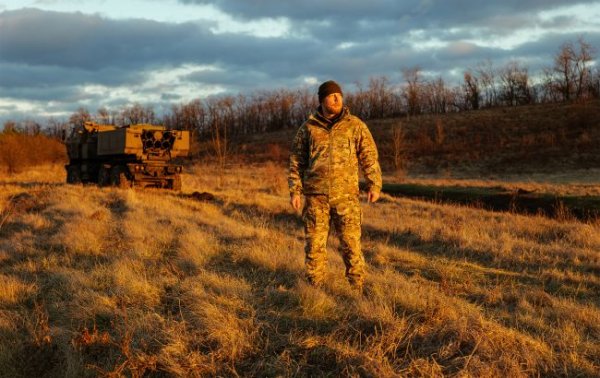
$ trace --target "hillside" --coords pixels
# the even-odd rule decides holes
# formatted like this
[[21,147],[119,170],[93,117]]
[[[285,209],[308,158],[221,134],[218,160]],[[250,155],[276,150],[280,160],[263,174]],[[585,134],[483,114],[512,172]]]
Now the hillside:
[[[245,376],[596,376],[600,363],[600,224],[566,219],[562,221],[423,202],[386,196],[377,204],[364,206],[364,249],[369,268],[364,297],[351,292],[343,278],[342,258],[330,249],[330,272],[322,290],[307,286],[303,278],[303,239],[300,218],[289,208],[284,169],[272,164],[221,170],[197,164],[184,176],[183,194],[64,185],[64,171],[56,166],[0,179],[0,343],[0,376]],[[199,202],[190,195],[194,191],[214,193],[214,200]]]
[[[553,174],[600,168],[600,105],[600,101],[591,101],[583,104],[550,104],[488,109],[467,112],[373,120],[367,122],[379,147],[383,168],[389,173],[399,170],[411,177],[430,175],[463,178],[485,178],[512,175]],[[254,135],[243,141],[241,151],[252,154],[247,160],[270,158],[285,159],[294,130],[287,130],[275,133]],[[394,164],[396,149],[399,162]],[[401,131],[394,135],[394,128]],[[397,139],[397,148],[393,146]]]

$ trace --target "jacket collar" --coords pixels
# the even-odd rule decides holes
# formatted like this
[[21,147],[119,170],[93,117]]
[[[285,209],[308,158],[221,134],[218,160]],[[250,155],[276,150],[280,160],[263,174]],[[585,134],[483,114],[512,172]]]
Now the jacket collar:
[[345,105],[339,115],[332,119],[326,118],[322,113],[321,105],[319,106],[316,111],[311,114],[308,119],[308,122],[315,125],[323,127],[327,129],[331,129],[334,125],[344,118],[350,115],[349,109]]

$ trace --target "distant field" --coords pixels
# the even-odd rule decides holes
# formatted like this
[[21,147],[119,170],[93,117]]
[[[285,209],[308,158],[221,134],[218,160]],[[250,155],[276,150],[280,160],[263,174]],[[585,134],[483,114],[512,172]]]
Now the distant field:
[[[330,252],[330,273],[322,290],[309,287],[303,279],[303,237],[300,219],[289,207],[284,168],[270,163],[261,166],[220,169],[196,165],[183,177],[183,194],[64,185],[64,171],[59,167],[47,167],[0,180],[0,376],[182,376],[504,376],[597,376],[600,366],[600,223],[511,214],[384,196],[378,204],[364,204],[363,246],[369,269],[364,297],[352,293],[343,277],[343,261],[332,248]],[[459,181],[452,184],[477,186],[502,184],[561,193],[594,194],[599,190],[594,182],[566,183],[530,181],[527,187],[499,179],[495,182]],[[202,203],[190,197],[193,191],[214,193],[216,199]],[[444,185],[450,182],[421,177],[406,181]]]

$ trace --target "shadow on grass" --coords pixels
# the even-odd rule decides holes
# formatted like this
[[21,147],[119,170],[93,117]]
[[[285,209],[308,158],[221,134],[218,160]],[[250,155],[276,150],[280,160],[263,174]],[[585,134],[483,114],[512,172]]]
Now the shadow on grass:
[[[600,306],[600,285],[593,282],[585,282],[584,285],[590,289],[587,294],[581,291],[582,282],[566,279],[558,281],[540,278],[538,273],[545,270],[551,271],[555,269],[568,272],[572,272],[578,275],[582,273],[600,275],[600,268],[592,266],[578,266],[569,262],[551,261],[546,262],[538,261],[523,261],[517,256],[510,258],[506,256],[498,255],[489,250],[479,250],[458,247],[452,243],[441,239],[425,240],[418,235],[409,231],[400,233],[385,231],[369,226],[363,226],[364,236],[374,241],[392,245],[400,248],[407,249],[428,257],[440,257],[460,263],[470,262],[494,270],[490,272],[482,271],[487,276],[493,280],[507,276],[517,280],[521,283],[528,286],[534,285],[554,295],[575,299],[583,303],[595,303]],[[439,282],[444,278],[426,271],[422,276]],[[497,270],[505,270],[505,274]],[[367,252],[366,258],[371,259]]]
[[235,362],[234,369],[239,373],[249,374],[253,376],[279,376],[283,375],[308,376],[339,376],[356,375],[377,376],[376,370],[368,366],[371,362],[363,355],[335,349],[324,343],[342,337],[366,339],[379,333],[381,325],[374,320],[358,319],[354,320],[351,325],[337,315],[316,318],[308,315],[303,315],[300,295],[295,288],[303,272],[284,268],[270,269],[248,259],[234,259],[231,254],[224,253],[213,257],[206,267],[211,270],[225,276],[229,275],[243,279],[253,287],[252,296],[252,304],[256,312],[256,317],[261,326],[260,334],[269,342],[260,345],[261,363],[257,364],[256,355]]
[[225,215],[230,215],[235,212],[238,212],[243,214],[249,218],[259,218],[267,221],[268,224],[271,225],[280,231],[289,231],[290,228],[303,228],[303,223],[301,217],[294,213],[285,211],[273,212],[268,209],[255,205],[247,205],[235,203],[233,204],[229,204],[224,210]]
[[[66,223],[74,220],[75,212],[50,207],[47,192],[43,191],[41,196],[36,193],[23,193],[15,197],[14,220],[9,218],[0,231],[0,236],[9,238],[17,232],[21,233],[18,241],[22,246],[13,246],[8,249],[0,270],[2,274],[13,277],[25,283],[35,283],[36,292],[25,298],[18,298],[17,303],[0,305],[0,312],[4,312],[19,320],[14,331],[9,335],[16,338],[9,358],[17,376],[29,377],[36,376],[63,376],[68,361],[67,354],[71,353],[69,346],[64,344],[65,339],[71,336],[64,332],[64,319],[73,309],[74,292],[84,290],[86,288],[74,288],[75,282],[68,272],[72,270],[89,272],[101,265],[109,265],[119,256],[108,253],[100,254],[87,254],[70,250],[59,241],[53,239],[62,232]],[[127,208],[125,202],[118,198],[111,198],[106,205],[116,219],[120,219]],[[34,213],[43,219],[43,229],[20,219],[26,213]],[[94,319],[94,324],[102,324],[102,319],[98,322]],[[52,187],[59,187],[65,184],[57,184]],[[46,262],[52,267],[45,267]]]

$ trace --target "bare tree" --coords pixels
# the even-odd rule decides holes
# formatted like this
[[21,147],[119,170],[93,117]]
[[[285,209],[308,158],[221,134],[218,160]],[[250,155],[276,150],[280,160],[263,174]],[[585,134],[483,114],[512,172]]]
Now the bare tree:
[[588,86],[588,90],[591,96],[595,98],[600,98],[600,69],[596,67],[594,67],[594,68],[590,70],[590,81]]
[[86,122],[91,121],[92,118],[89,112],[86,108],[80,107],[78,110],[69,117],[69,123],[73,125],[74,126],[82,126]]
[[292,120],[293,128],[295,128],[305,121],[307,117],[317,106],[317,97],[312,90],[311,91],[307,86],[296,91],[295,97],[295,101],[293,109],[293,115]]
[[488,107],[492,107],[497,105],[497,93],[496,70],[493,65],[492,61],[488,59],[488,60],[481,62],[477,65],[476,72],[477,73],[481,83],[483,99],[483,106]]
[[407,109],[407,113],[410,115],[416,115],[421,113],[422,109],[421,98],[422,84],[420,74],[420,67],[416,67],[412,68],[403,70],[403,76],[406,82],[406,86],[404,90],[404,97],[406,101]]
[[368,97],[367,93],[364,89],[362,83],[356,80],[355,85],[357,89],[353,93],[344,93],[344,101],[355,115],[363,119],[367,119],[371,118],[369,111]]
[[124,124],[139,124],[146,123],[151,124],[155,122],[156,118],[154,110],[150,105],[144,107],[144,106],[138,103],[134,103],[131,107],[126,107],[121,113],[123,120]]
[[219,166],[223,169],[225,166],[229,151],[229,133],[231,126],[233,111],[233,97],[226,97],[224,98],[212,98],[207,101],[207,108],[209,120],[209,125],[212,149],[217,159]]
[[25,120],[21,122],[22,133],[31,136],[39,135],[41,133],[42,129],[41,125],[37,122],[32,120]]
[[553,69],[556,77],[551,78],[553,84],[552,88],[560,93],[562,96],[563,101],[570,101],[574,94],[575,69],[573,65],[575,60],[575,51],[572,42],[566,42],[561,47],[554,59],[554,64]]
[[12,133],[16,133],[20,131],[19,128],[18,123],[12,120],[6,120],[3,126],[3,131],[1,131],[5,134]]
[[307,87],[298,90],[296,98],[297,98],[295,110],[294,125],[298,126],[303,122],[310,113],[312,111],[318,106],[317,101],[318,103],[317,97],[312,90]]
[[369,79],[369,85],[367,94],[369,111],[369,118],[382,118],[388,116],[391,109],[391,93],[389,85],[389,79],[384,76],[375,78],[373,77]]
[[421,94],[423,106],[427,105],[427,111],[435,114],[446,113],[448,109],[449,94],[444,81],[440,76],[437,79],[424,83],[422,87]]
[[397,174],[403,173],[405,169],[405,159],[406,135],[405,131],[401,122],[400,121],[393,125],[392,132],[392,156],[394,169]]
[[109,111],[106,107],[100,107],[97,111],[97,116],[98,122],[102,123],[103,124],[111,124],[111,115]]
[[250,106],[249,105],[249,98],[243,94],[239,94],[236,98],[235,105],[235,117],[237,120],[238,127],[236,131],[240,134],[244,135],[245,134],[249,134],[248,128],[249,128],[248,110]]
[[206,127],[206,112],[203,104],[200,99],[195,99],[186,104],[182,105],[180,109],[180,117],[178,125],[178,128],[190,131],[192,136],[194,136],[198,133],[202,133]]
[[532,102],[533,98],[529,78],[527,67],[523,67],[517,62],[513,61],[510,62],[501,70],[500,77],[502,83],[501,98],[506,105],[513,106],[528,104]]
[[592,75],[590,67],[591,63],[594,59],[594,50],[590,44],[585,41],[581,36],[578,40],[578,50],[576,50],[576,58],[574,63],[575,73],[575,95],[577,99],[586,98],[590,95],[589,89]]
[[67,123],[63,121],[60,121],[52,117],[50,117],[47,122],[46,130],[46,134],[52,138],[60,140],[64,140],[66,138],[68,127]]
[[265,104],[267,108],[268,120],[267,131],[273,131],[288,128],[291,124],[291,120],[293,104],[293,93],[284,89],[276,91],[273,91],[265,93]]
[[586,98],[594,94],[590,91],[592,77],[591,64],[594,59],[594,48],[581,37],[575,43],[569,41],[563,44],[554,58],[554,63],[551,71],[547,71],[546,80],[545,86],[547,90],[558,92],[563,101],[568,101]]
[[465,102],[470,109],[476,110],[480,108],[481,90],[479,80],[471,71],[464,72],[464,80],[463,89],[465,98]]

